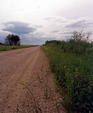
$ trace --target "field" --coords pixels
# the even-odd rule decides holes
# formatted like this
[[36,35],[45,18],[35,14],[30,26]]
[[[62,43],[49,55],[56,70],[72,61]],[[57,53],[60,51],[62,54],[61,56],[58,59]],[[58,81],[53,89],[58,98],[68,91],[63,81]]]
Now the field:
[[47,41],[45,45],[41,48],[44,50],[50,61],[51,69],[55,76],[55,80],[59,88],[59,92],[61,93],[63,100],[62,104],[66,107],[69,113],[71,112],[82,113],[93,113],[93,44],[85,41],[80,41],[70,40],[66,42],[64,41]]
[[32,46],[27,45],[15,46],[10,46],[0,45],[0,51],[7,51],[16,49],[27,48]]

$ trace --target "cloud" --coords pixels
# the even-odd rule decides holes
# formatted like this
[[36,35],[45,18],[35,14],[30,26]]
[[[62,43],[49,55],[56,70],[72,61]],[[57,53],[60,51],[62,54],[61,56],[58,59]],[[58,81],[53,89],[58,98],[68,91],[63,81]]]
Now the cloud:
[[51,16],[53,17],[49,17],[45,18],[46,21],[50,21],[55,22],[53,21],[58,22],[64,23],[68,21],[67,20],[65,17],[57,16]]
[[4,44],[5,38],[8,34],[8,32],[3,32],[5,31],[0,30],[0,42],[3,42]]
[[24,44],[37,45],[39,45],[44,44],[44,43],[47,39],[43,37],[39,37],[38,35],[28,34],[24,34],[26,35],[22,35],[21,38],[21,43]]
[[53,36],[57,38],[57,39],[64,40],[64,38],[67,39],[71,38],[72,33],[75,31],[82,31],[83,30],[85,32],[92,32],[93,30],[93,20],[91,20],[91,19],[86,17],[82,17],[74,19],[68,19],[64,17],[49,17],[45,19],[45,20],[50,23],[48,24],[47,29],[49,30],[48,34],[49,32],[49,35],[53,37]]
[[79,19],[73,20],[67,25],[65,26],[68,28],[83,28],[92,26],[93,28],[93,22],[92,22],[86,18],[81,18]]
[[[74,31],[79,31],[84,30],[84,32],[92,32],[93,30],[93,21],[85,17],[81,18],[72,19],[68,19],[64,17],[59,17],[53,16],[55,17],[50,17],[44,18],[42,19],[40,24],[32,25],[29,23],[29,24],[22,22],[10,22],[4,23],[4,27],[1,30],[2,33],[3,31],[3,35],[5,33],[7,36],[7,34],[12,33],[14,33],[20,36],[21,38],[21,43],[24,44],[42,44],[47,40],[66,40],[70,39],[73,32]],[[85,28],[85,29],[82,28],[86,27]],[[2,34],[0,32],[1,36]],[[1,37],[4,37],[5,35],[3,36]]]
[[4,26],[3,31],[7,31],[13,33],[20,35],[25,34],[29,34],[27,33],[33,32],[37,29],[33,27],[28,26],[30,25],[29,24],[22,22],[6,22],[8,23],[4,23]]
[[66,27],[73,28],[80,28],[85,26],[86,22],[85,20],[79,20],[81,21],[74,22],[66,26]]

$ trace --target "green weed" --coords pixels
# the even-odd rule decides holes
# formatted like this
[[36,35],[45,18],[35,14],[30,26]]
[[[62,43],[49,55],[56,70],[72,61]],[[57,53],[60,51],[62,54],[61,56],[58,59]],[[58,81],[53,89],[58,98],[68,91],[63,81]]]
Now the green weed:
[[63,92],[64,99],[63,103],[66,108],[70,111],[74,111],[78,113],[86,113],[93,112],[93,50],[93,44],[85,41],[80,41],[70,40],[66,42],[62,41],[51,41],[46,43],[45,46],[42,47],[46,54],[49,58],[51,67],[51,70],[54,72],[55,78],[57,82],[60,87],[60,90],[64,89]]

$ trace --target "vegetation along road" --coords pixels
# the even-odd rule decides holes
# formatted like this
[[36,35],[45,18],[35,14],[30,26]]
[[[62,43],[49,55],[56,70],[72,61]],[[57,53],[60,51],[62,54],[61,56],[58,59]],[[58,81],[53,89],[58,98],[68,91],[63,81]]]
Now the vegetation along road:
[[49,68],[49,63],[47,58],[44,53],[39,46],[37,47],[26,48],[22,49],[9,51],[0,53],[0,113],[66,113],[66,112],[62,106],[61,104],[62,100],[55,85],[53,76]]

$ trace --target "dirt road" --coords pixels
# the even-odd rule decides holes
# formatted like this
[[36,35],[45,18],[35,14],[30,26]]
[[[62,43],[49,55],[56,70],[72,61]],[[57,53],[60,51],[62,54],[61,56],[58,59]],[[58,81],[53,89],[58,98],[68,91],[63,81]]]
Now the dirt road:
[[54,82],[53,74],[51,72],[49,68],[49,63],[47,58],[44,53],[41,49],[40,47],[30,47],[32,48],[28,48],[11,51],[3,52],[0,53],[0,113],[66,113],[64,109],[61,104],[62,99],[60,97],[57,90],[56,86]]

